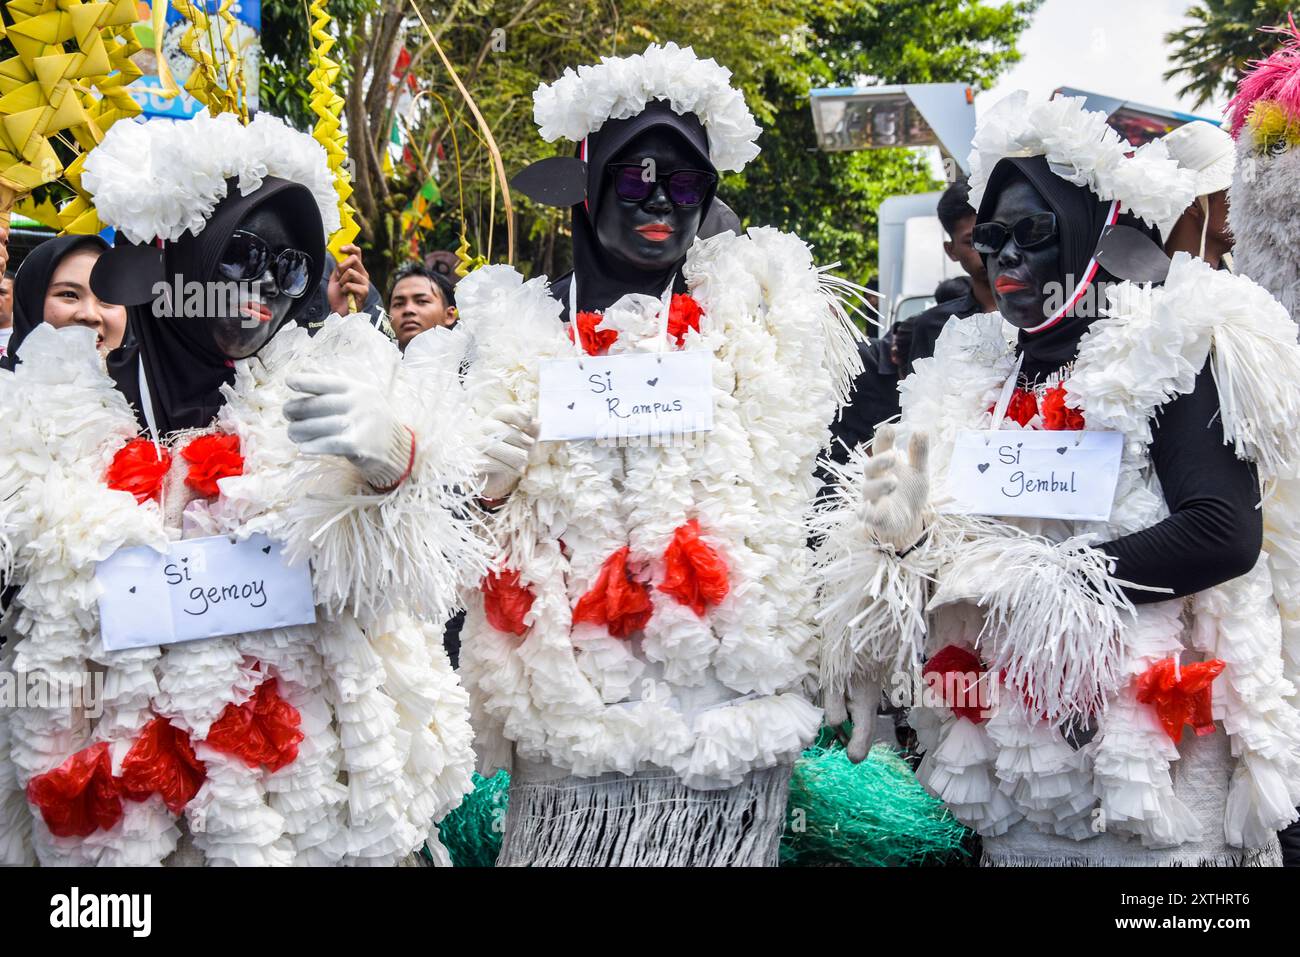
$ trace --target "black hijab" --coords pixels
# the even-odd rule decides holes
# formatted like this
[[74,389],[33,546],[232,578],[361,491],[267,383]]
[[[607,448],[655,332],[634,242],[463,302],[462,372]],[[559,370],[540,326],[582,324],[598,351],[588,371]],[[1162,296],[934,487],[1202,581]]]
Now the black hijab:
[[[571,214],[574,270],[578,277],[577,305],[580,311],[602,311],[626,294],[637,293],[660,297],[671,277],[675,292],[686,292],[681,270],[686,256],[657,272],[646,272],[606,255],[597,238],[594,225],[608,176],[607,166],[634,137],[653,127],[667,127],[676,132],[697,155],[698,168],[718,173],[709,158],[707,134],[695,114],[676,114],[665,100],[653,100],[636,116],[606,122],[578,148],[578,156],[587,163],[587,201],[572,207]],[[552,293],[563,303],[566,320],[571,273],[553,284]],[[707,216],[716,191],[715,184],[701,205],[701,222]]]
[[[201,319],[156,316],[152,301],[128,307],[128,321],[139,341],[138,361],[109,367],[119,389],[135,408],[142,428],[145,424],[139,380],[140,362],[148,384],[155,421],[160,435],[183,429],[207,427],[222,406],[221,386],[234,381],[234,363],[216,346],[209,324]],[[190,233],[164,246],[161,280],[171,288],[177,281],[207,283],[217,279],[217,268],[229,236],[246,216],[265,205],[275,202],[298,248],[308,253],[318,271],[324,269],[325,244],[320,212],[310,191],[300,184],[267,176],[259,189],[245,197],[231,180],[226,198],[217,205],[198,237]],[[294,301],[281,327],[290,324],[310,299],[306,296]],[[313,289],[320,278],[319,272],[308,287]]]
[[[1111,203],[1100,199],[1085,186],[1072,184],[1051,171],[1045,156],[1023,158],[1004,158],[997,163],[990,175],[977,215],[977,224],[990,221],[1001,189],[1018,174],[1030,183],[1056,215],[1060,232],[1060,270],[1057,277],[1062,289],[1072,291],[1085,275],[1107,221]],[[1050,375],[1076,358],[1079,341],[1105,304],[1105,286],[1117,280],[1099,265],[1092,281],[1094,287],[1053,326],[1036,333],[1019,331],[1017,351],[1024,356],[1022,374],[1031,381]],[[1137,228],[1150,236],[1155,232],[1131,215],[1121,212],[1117,223]]]
[[109,248],[108,243],[98,235],[69,235],[54,237],[36,246],[24,259],[13,280],[13,327],[6,354],[0,361],[0,367],[12,370],[16,365],[18,348],[26,337],[44,321],[44,304],[52,277],[62,260],[72,252],[84,247],[92,247],[102,251]]

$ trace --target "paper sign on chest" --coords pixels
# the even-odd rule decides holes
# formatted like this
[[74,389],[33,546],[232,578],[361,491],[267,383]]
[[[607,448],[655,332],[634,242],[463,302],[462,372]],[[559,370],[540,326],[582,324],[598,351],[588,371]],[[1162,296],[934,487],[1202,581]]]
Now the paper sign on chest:
[[123,548],[97,566],[96,580],[102,589],[99,602],[103,643],[109,651],[168,644],[316,622],[310,569],[306,561],[292,566],[284,562],[280,544],[260,534],[239,543],[220,536],[173,542],[165,555],[147,547]]
[[542,360],[539,371],[540,440],[558,441],[669,436],[708,431],[713,427],[711,356],[707,352],[693,351]]
[[1109,520],[1118,478],[1123,436],[1117,432],[1085,431],[986,431],[962,430],[957,436],[949,468],[947,487],[953,500],[942,509],[949,513],[1094,521]]

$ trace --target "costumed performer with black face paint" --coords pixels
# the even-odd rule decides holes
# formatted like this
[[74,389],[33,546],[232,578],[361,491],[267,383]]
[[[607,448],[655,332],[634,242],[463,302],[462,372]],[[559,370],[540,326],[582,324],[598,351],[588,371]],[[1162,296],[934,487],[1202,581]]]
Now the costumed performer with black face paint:
[[[106,373],[90,329],[37,327],[20,347],[17,372],[0,375],[0,439],[10,451],[0,469],[5,554],[21,587],[2,664],[19,679],[94,671],[105,676],[100,710],[69,708],[47,695],[0,716],[0,858],[7,863],[82,864],[393,865],[425,846],[441,857],[434,823],[468,791],[472,761],[466,699],[441,647],[440,623],[454,607],[459,586],[480,578],[488,555],[467,506],[480,452],[454,368],[407,371],[395,346],[361,315],[333,317],[314,339],[292,319],[321,276],[326,236],[338,225],[337,198],[322,147],[267,114],[244,126],[234,114],[117,125],[86,159],[83,182],[122,241],[97,262],[91,284],[102,299],[128,305],[139,357]],[[170,644],[108,649],[98,610],[97,563],[132,545],[164,550],[174,539],[218,535],[240,540],[261,533],[283,543],[288,562],[312,561],[305,602],[316,622]]]
[[1278,518],[1272,493],[1300,460],[1294,421],[1300,410],[1300,354],[1287,312],[1260,287],[1181,252],[1167,260],[1148,228],[1183,211],[1196,193],[1194,180],[1156,141],[1129,157],[1129,146],[1078,98],[1035,103],[1019,92],[983,116],[972,145],[972,200],[979,213],[973,239],[985,257],[999,311],[950,324],[903,386],[901,427],[877,435],[873,457],[851,460],[837,507],[821,516],[823,587],[830,603],[821,672],[829,718],[865,715],[881,686],[913,705],[910,719],[926,752],[917,776],[983,839],[984,863],[996,866],[1068,864],[1253,866],[1279,863],[1275,830],[1292,819],[1300,780],[1300,723],[1283,670],[1276,578],[1289,572],[1261,547],[1262,527]]
[[[502,546],[495,568],[469,600],[461,654],[482,769],[511,768],[510,806],[499,864],[520,865],[775,865],[792,763],[817,734],[822,713],[809,699],[817,646],[805,519],[817,488],[813,466],[859,363],[852,328],[803,241],[771,229],[694,239],[715,193],[718,170],[738,170],[757,154],[758,129],[726,69],[672,43],[572,71],[535,91],[535,116],[544,139],[576,142],[576,156],[547,159],[519,176],[514,185],[535,198],[572,209],[575,271],[551,285],[499,265],[480,269],[458,284],[459,332],[472,338],[475,357],[466,378],[481,407],[503,423],[497,468],[485,494],[506,500],[490,518]],[[701,389],[711,400],[713,429],[659,440],[532,441],[527,430],[539,407],[539,366],[549,358],[625,369],[631,356],[656,356],[665,368],[701,358]],[[528,453],[512,476],[504,446]],[[426,332],[408,346],[407,357],[436,341]]]

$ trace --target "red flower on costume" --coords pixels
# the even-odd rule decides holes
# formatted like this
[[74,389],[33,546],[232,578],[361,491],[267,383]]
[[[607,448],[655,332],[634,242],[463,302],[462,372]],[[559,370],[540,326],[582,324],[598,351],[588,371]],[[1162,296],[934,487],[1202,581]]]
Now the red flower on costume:
[[87,837],[98,829],[110,830],[122,816],[122,805],[118,786],[113,777],[108,742],[99,742],[72,755],[56,769],[31,778],[27,786],[28,801],[38,807],[47,826],[52,834],[59,837]]
[[216,497],[219,493],[218,480],[224,478],[243,474],[244,461],[240,452],[239,436],[222,433],[199,436],[189,443],[181,452],[182,457],[190,464],[185,483],[206,497]]
[[1137,696],[1139,701],[1154,706],[1162,726],[1173,742],[1180,743],[1184,724],[1191,724],[1195,733],[1199,736],[1214,732],[1214,723],[1211,711],[1211,683],[1224,669],[1225,661],[1214,659],[1176,667],[1173,658],[1160,661],[1138,677]]
[[1016,388],[1011,396],[1005,416],[1021,426],[1027,426],[1038,412],[1038,405],[1036,397],[1032,391]]
[[534,595],[528,587],[520,584],[518,570],[507,569],[500,573],[490,572],[483,580],[480,587],[484,597],[484,610],[489,623],[496,630],[520,636],[528,630],[523,620],[534,603]]
[[[612,344],[618,340],[618,331],[613,329],[597,330],[596,326],[603,320],[602,313],[579,311],[577,318],[577,325],[582,347],[589,355],[604,355]],[[571,322],[566,330],[569,340],[573,341],[573,325]]]
[[118,779],[123,794],[135,801],[143,801],[154,793],[160,794],[171,811],[178,815],[198,791],[206,777],[206,768],[196,757],[187,733],[170,724],[167,719],[159,717],[152,720],[143,730],[123,760],[121,774]]
[[927,688],[936,688],[943,696],[944,706],[948,707],[958,716],[978,725],[986,720],[984,705],[980,701],[980,680],[985,672],[982,662],[972,651],[957,645],[947,645],[931,656],[922,669],[922,678]]
[[251,698],[242,705],[228,704],[216,722],[212,724],[205,742],[218,751],[238,757],[250,768],[265,765],[272,773],[293,762],[297,758],[298,746],[305,736],[299,729],[301,721],[299,711],[279,696],[276,679],[270,678],[262,683]]
[[666,569],[664,580],[658,586],[659,590],[674,597],[679,603],[690,607],[699,616],[703,616],[706,606],[719,604],[729,592],[728,568],[717,552],[700,538],[700,528],[697,518],[677,528],[664,554]]
[[1059,384],[1047,391],[1043,399],[1041,408],[1043,428],[1047,430],[1082,430],[1086,427],[1084,417],[1080,411],[1067,407],[1065,403],[1066,391],[1064,386]]
[[644,627],[653,613],[649,592],[645,584],[631,578],[627,565],[630,548],[625,546],[615,552],[605,561],[593,586],[579,601],[573,613],[572,624],[589,623],[606,625],[612,637],[624,638]]
[[702,309],[693,297],[688,294],[674,294],[671,298],[667,332],[679,348],[684,345],[684,339],[688,330],[699,331],[699,324],[702,313]]
[[109,488],[131,493],[139,504],[157,496],[171,464],[171,454],[166,448],[161,449],[148,439],[137,438],[130,441],[115,454],[105,476],[105,481]]

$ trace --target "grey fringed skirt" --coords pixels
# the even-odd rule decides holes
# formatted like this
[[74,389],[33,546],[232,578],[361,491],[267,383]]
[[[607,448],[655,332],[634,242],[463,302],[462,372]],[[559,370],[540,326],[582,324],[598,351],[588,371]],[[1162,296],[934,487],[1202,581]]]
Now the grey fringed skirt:
[[627,776],[616,772],[595,777],[578,777],[517,759],[513,773],[505,832],[497,866],[776,866],[785,821],[791,766],[785,765],[749,773],[740,785],[725,790],[703,791],[687,788],[672,771],[646,771]]

